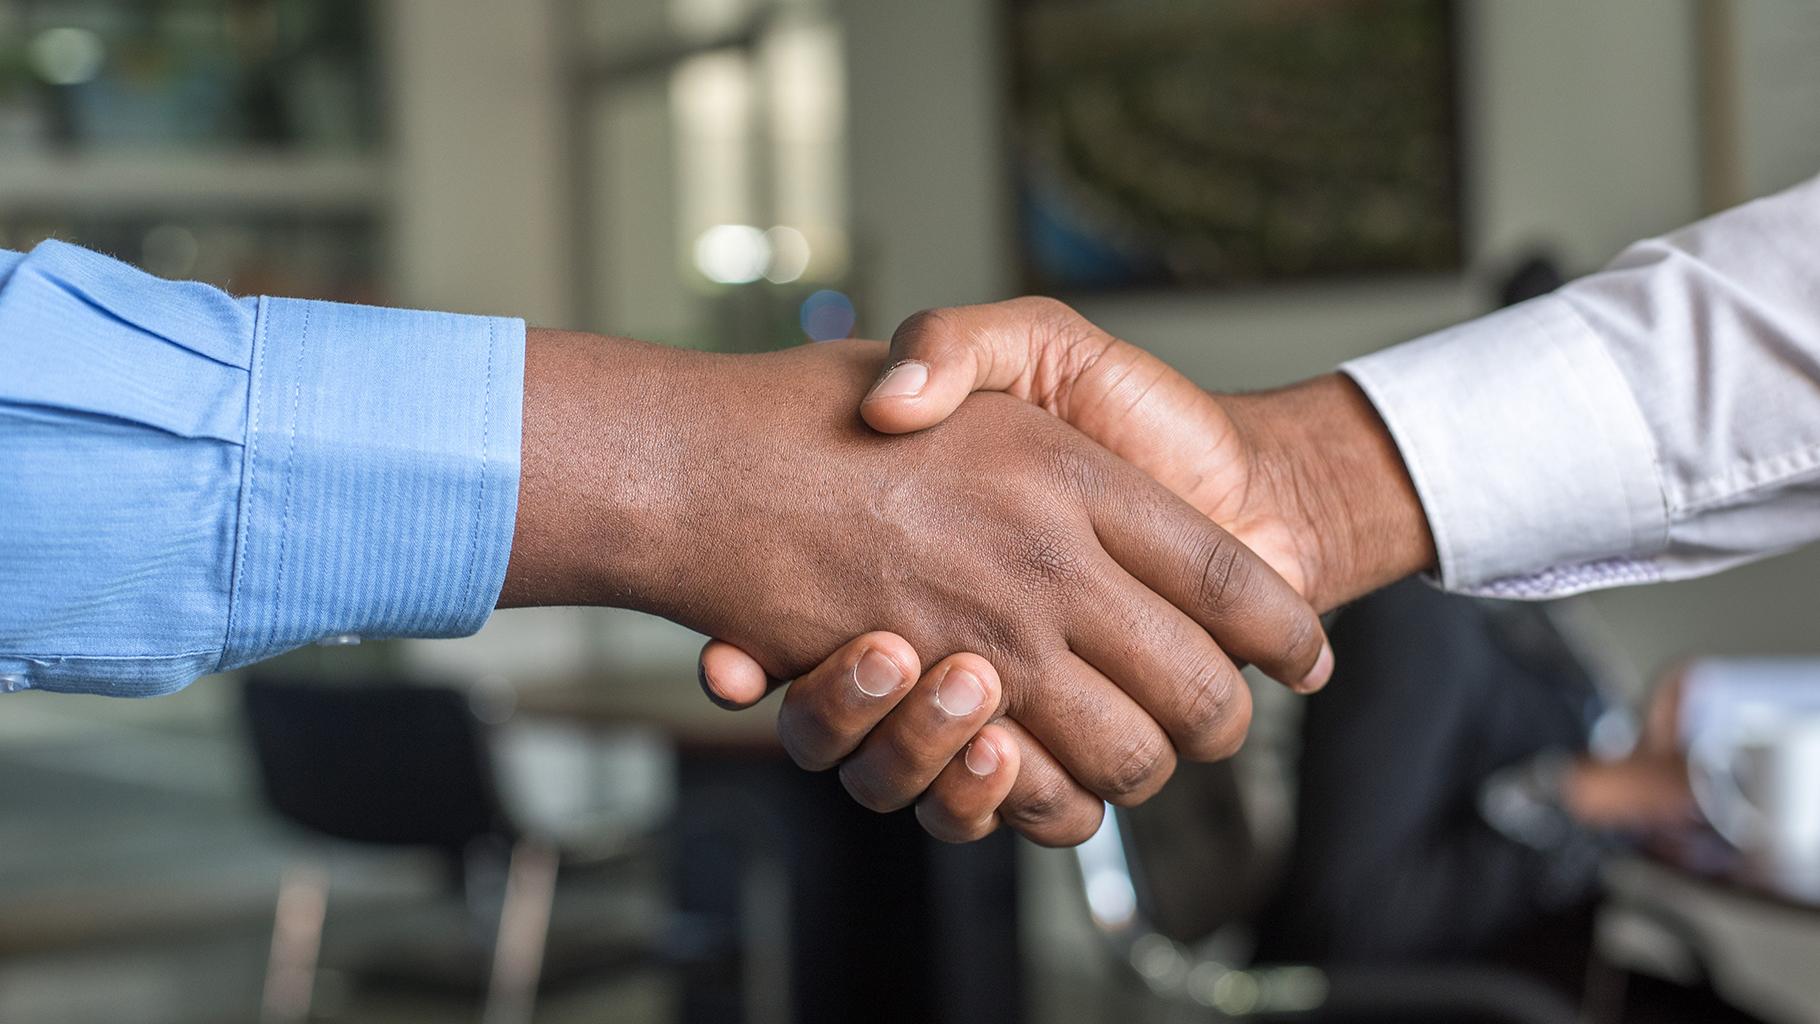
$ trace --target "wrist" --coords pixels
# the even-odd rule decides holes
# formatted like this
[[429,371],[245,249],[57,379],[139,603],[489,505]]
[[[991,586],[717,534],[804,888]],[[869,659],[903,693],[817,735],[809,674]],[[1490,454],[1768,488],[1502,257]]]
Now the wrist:
[[1224,399],[1253,459],[1253,473],[1291,531],[1300,539],[1310,602],[1323,611],[1436,564],[1434,541],[1418,497],[1393,437],[1367,397],[1349,378],[1335,372],[1275,391]]
[[532,328],[527,334],[520,488],[517,521],[500,607],[547,605],[603,605],[655,610],[672,600],[664,581],[675,582],[683,569],[667,562],[678,552],[672,534],[681,492],[689,485],[685,449],[691,433],[685,417],[675,416],[673,396],[686,393],[701,354],[619,338]]

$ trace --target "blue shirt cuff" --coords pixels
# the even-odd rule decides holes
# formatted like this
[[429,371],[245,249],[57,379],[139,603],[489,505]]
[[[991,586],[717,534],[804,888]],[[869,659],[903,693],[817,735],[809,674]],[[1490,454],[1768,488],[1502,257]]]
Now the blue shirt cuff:
[[376,308],[335,303],[266,298],[258,306],[228,624],[219,670],[238,667],[329,636],[447,637],[473,633],[486,621],[503,585],[516,515],[520,452],[525,326],[520,320]]

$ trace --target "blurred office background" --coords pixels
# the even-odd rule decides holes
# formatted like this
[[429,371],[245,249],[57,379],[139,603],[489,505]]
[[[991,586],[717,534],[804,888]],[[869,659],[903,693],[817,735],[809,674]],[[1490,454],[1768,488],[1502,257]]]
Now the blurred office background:
[[[1279,384],[1488,310],[1508,273],[1540,254],[1571,276],[1595,269],[1627,243],[1820,173],[1820,6],[1806,0],[1692,0],[1238,4],[980,0],[0,0],[0,245],[19,250],[51,236],[96,246],[165,276],[202,278],[235,290],[489,313],[701,347],[748,351],[852,334],[880,336],[914,310],[1047,289],[1216,390]],[[448,860],[424,846],[340,843],[273,809],[271,752],[252,743],[241,679],[209,678],[173,698],[133,703],[33,694],[5,698],[0,727],[0,1021],[235,1021],[289,1018],[272,921],[282,883],[304,928],[327,879],[327,923],[310,1010],[319,1020],[449,1020],[479,1005],[460,951],[398,954],[496,924],[497,911],[452,900]],[[772,707],[733,717],[706,704],[691,677],[698,636],[632,613],[583,609],[504,612],[473,639],[316,648],[279,666],[287,680],[436,680],[459,693],[489,745],[513,827],[564,849],[557,915],[577,945],[545,962],[576,981],[541,1002],[538,1020],[789,1019],[816,972],[795,932],[851,927],[855,909],[793,891],[795,841],[718,860],[720,833],[800,827],[853,854],[889,848],[897,835],[823,817],[766,745]],[[1100,1020],[1151,961],[1095,934],[1074,855],[1001,841],[983,860],[950,863],[942,851],[816,866],[872,900],[902,881],[943,912],[901,917],[905,945],[950,943],[971,912],[1008,923],[969,963],[927,953],[948,995],[906,997],[936,1020],[950,997],[1044,1021]],[[1597,595],[1580,603],[1601,673],[1639,704],[1647,680],[1681,657],[1715,654],[1820,654],[1814,614],[1820,554],[1808,551],[1695,583]],[[1643,871],[1630,884],[1689,913],[1708,937],[1727,992],[1769,1020],[1820,1020],[1820,916]],[[1299,705],[1261,688],[1261,718],[1238,772],[1263,832],[1282,831]],[[509,855],[454,870],[477,905],[505,891]],[[1196,1012],[1244,1010],[1233,981]],[[1118,115],[1139,107],[1157,116],[1138,130]]]

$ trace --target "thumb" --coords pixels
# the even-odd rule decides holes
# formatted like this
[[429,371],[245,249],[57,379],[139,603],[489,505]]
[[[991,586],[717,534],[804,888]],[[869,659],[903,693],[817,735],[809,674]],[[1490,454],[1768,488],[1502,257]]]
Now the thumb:
[[1067,347],[1077,331],[1055,329],[1063,323],[1085,324],[1070,308],[1055,300],[1031,297],[990,304],[929,310],[912,315],[893,333],[888,366],[861,404],[861,415],[870,426],[884,433],[904,433],[925,429],[945,419],[975,390],[1010,391],[1026,399],[1034,369]]
[[721,640],[710,640],[701,651],[698,661],[698,680],[704,692],[714,704],[726,709],[739,710],[755,706],[777,686],[782,685],[780,681],[770,678],[761,665],[743,649]]

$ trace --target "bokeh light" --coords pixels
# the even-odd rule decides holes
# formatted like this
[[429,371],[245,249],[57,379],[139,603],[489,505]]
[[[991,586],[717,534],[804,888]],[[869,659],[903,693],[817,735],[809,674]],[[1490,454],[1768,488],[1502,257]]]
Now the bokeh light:
[[771,261],[772,247],[764,232],[754,226],[739,224],[721,224],[707,229],[698,237],[694,249],[695,264],[700,273],[710,281],[723,284],[744,284],[754,282],[762,278]]
[[825,289],[816,291],[805,299],[800,308],[800,323],[806,335],[813,341],[829,341],[850,337],[856,322],[856,309],[847,295],[837,291]]
[[163,277],[181,279],[191,275],[196,266],[200,248],[197,236],[187,228],[173,224],[163,224],[151,228],[145,235],[142,242],[142,264],[145,269]]
[[811,247],[804,233],[793,227],[781,225],[773,227],[764,234],[769,247],[770,256],[764,276],[769,282],[780,284],[791,283],[801,278],[807,272],[811,259]]
[[93,80],[99,72],[105,58],[105,47],[101,37],[91,30],[71,27],[60,27],[45,30],[34,37],[30,45],[30,59],[33,68],[46,83],[62,86],[78,85]]

